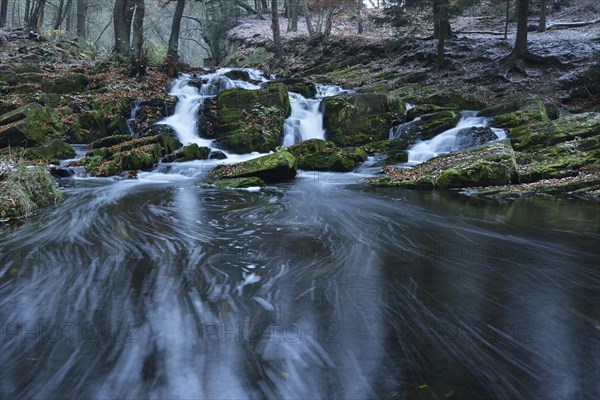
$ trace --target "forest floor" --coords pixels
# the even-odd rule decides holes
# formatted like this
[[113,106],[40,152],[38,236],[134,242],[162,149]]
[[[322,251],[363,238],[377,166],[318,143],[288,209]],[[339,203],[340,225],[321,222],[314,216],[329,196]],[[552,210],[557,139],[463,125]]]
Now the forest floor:
[[[583,0],[572,6],[549,14],[546,32],[533,31],[528,33],[529,49],[535,54],[558,60],[540,64],[526,64],[506,69],[499,61],[512,50],[515,38],[515,23],[509,25],[507,39],[503,37],[505,20],[497,11],[488,10],[477,16],[468,15],[457,17],[451,21],[456,36],[446,41],[447,68],[439,70],[435,67],[437,40],[427,39],[432,32],[424,28],[432,24],[425,21],[409,31],[398,32],[388,27],[377,27],[368,16],[378,14],[377,10],[367,9],[363,18],[363,34],[357,34],[358,25],[354,14],[347,13],[336,16],[328,45],[308,39],[305,21],[299,21],[298,32],[286,32],[288,20],[282,17],[280,22],[284,44],[285,60],[279,71],[290,75],[300,74],[323,75],[335,83],[354,88],[375,82],[392,75],[403,76],[406,82],[430,85],[464,86],[465,89],[486,87],[501,97],[510,92],[539,94],[545,101],[556,103],[569,112],[600,111],[600,74],[596,76],[587,72],[592,66],[600,64],[600,23],[570,28],[551,28],[556,24],[596,20],[600,18],[600,3]],[[268,50],[272,47],[271,21],[267,19],[260,20],[250,15],[229,33],[229,38],[243,44],[237,59],[229,60],[245,66],[269,69],[274,65],[272,57],[256,58],[256,49],[264,47]],[[530,25],[538,23],[534,14],[530,19]],[[348,69],[347,73],[330,73],[344,68]]]

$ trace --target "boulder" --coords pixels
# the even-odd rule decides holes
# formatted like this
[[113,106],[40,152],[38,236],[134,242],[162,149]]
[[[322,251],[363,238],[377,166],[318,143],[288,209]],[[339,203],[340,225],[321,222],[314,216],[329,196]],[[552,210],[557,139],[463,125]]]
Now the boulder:
[[227,165],[220,165],[216,167],[208,173],[208,178],[212,180],[249,177],[257,177],[268,183],[282,182],[291,180],[296,176],[297,170],[296,159],[292,154],[284,150],[280,150],[271,154],[247,161],[239,163]]
[[184,147],[175,154],[175,161],[180,162],[196,160],[204,160],[208,159],[211,150],[207,147],[201,147],[194,143]]
[[481,116],[494,117],[494,126],[500,128],[511,128],[531,123],[543,121],[547,121],[548,117],[545,105],[538,97],[532,96],[526,96],[520,97],[518,96],[511,99],[493,106],[481,110],[478,115]]
[[497,139],[496,135],[492,129],[488,127],[468,127],[460,130],[456,135],[457,147],[460,150],[480,146],[484,144],[488,143]]
[[52,140],[64,138],[64,129],[59,123],[58,118],[54,110],[36,103],[31,103],[10,112],[0,117],[0,148],[9,146],[15,146],[30,147],[46,143]]
[[508,130],[508,135],[515,150],[534,151],[558,143],[576,138],[585,138],[600,134],[600,113],[591,112],[564,116],[552,121],[546,120],[528,123],[519,125]]
[[436,113],[442,111],[457,111],[457,107],[444,107],[436,105],[430,104],[421,104],[423,105],[418,105],[410,109],[406,113],[406,121],[411,121],[418,117],[428,114]]
[[275,150],[281,142],[284,122],[291,110],[286,86],[281,83],[266,84],[265,87],[258,90],[246,90],[239,88],[232,89],[221,92],[216,98],[206,102],[201,118],[203,136],[215,138],[220,148],[238,153],[249,153],[254,151],[265,152]]
[[422,139],[428,140],[443,132],[456,126],[456,125],[460,118],[460,113],[455,110],[446,110],[442,111],[439,111],[432,114],[428,114],[421,116],[422,126]]
[[322,171],[348,172],[353,170],[358,163],[366,160],[366,154],[363,148],[339,148],[332,142],[328,142],[318,139],[313,139],[304,141],[289,147],[287,150],[296,157],[298,168],[307,170]]
[[323,122],[327,139],[341,147],[362,145],[379,140],[383,140],[388,137],[390,118],[390,107],[386,96],[382,94],[368,93],[359,93],[355,94],[346,94],[338,96],[328,97],[323,100],[324,108]]
[[78,73],[74,73],[69,75],[60,76],[52,80],[46,80],[42,81],[42,90],[47,93],[51,93],[68,94],[85,92],[88,84],[88,78],[84,74]]
[[75,157],[75,151],[71,146],[60,139],[55,139],[47,143],[37,147],[28,148],[25,152],[25,156],[30,159],[37,159],[56,162],[58,160],[71,158]]
[[365,146],[365,150],[369,153],[374,154],[385,154],[386,156],[385,160],[383,160],[383,165],[399,163],[403,163],[408,161],[408,153],[406,150],[410,145],[406,141],[399,139],[384,140],[386,141],[375,142]]
[[387,176],[366,179],[368,184],[390,186],[398,186],[408,188],[438,188],[442,189],[453,188],[475,187],[505,184],[516,179],[517,167],[513,150],[508,141],[504,140],[480,147],[446,154],[427,161],[412,168],[393,168],[389,167],[385,169]]
[[309,82],[297,82],[295,83],[291,83],[287,85],[288,91],[291,92],[297,93],[301,95],[306,98],[312,98],[316,96],[317,90],[314,84]]

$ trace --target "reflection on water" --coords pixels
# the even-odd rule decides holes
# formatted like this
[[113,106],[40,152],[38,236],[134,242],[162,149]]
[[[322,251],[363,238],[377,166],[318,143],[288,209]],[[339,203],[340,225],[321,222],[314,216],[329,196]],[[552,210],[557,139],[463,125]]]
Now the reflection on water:
[[306,175],[285,186],[286,191],[220,191],[195,186],[191,178],[163,179],[157,174],[137,182],[101,180],[78,181],[66,190],[66,201],[19,224],[0,227],[0,315],[2,324],[0,394],[4,398],[388,398],[598,398],[600,391],[596,379],[599,368],[598,261],[599,217],[596,204],[560,199],[535,199],[507,202],[487,201],[446,193],[409,191],[327,183]]

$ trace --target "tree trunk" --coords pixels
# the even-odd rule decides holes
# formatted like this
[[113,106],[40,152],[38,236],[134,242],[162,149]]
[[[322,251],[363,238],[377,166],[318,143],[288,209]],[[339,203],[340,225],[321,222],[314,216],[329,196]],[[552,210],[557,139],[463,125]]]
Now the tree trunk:
[[255,7],[258,19],[264,19],[263,14],[263,9],[262,4],[260,0],[255,0]]
[[63,13],[65,6],[64,0],[60,0],[56,14],[55,19],[53,26],[54,31],[59,29],[63,19]]
[[507,40],[508,29],[509,23],[509,16],[510,4],[510,0],[506,0],[506,10],[505,23],[504,40]]
[[272,10],[271,9],[273,35],[275,51],[275,58],[280,61],[283,57],[283,52],[280,33],[280,29],[278,15],[278,4],[277,0],[271,0],[271,4]]
[[291,0],[292,4],[291,19],[291,31],[296,32],[298,31],[298,7],[299,9],[298,1],[300,0]]
[[0,27],[5,27],[7,23],[8,7],[8,0],[1,0],[0,3]]
[[76,21],[76,32],[78,37],[82,39],[86,39],[86,26],[87,4],[87,0],[77,0],[76,13],[77,16]]
[[357,0],[357,16],[358,30],[358,34],[362,34],[363,32],[362,10],[363,4],[363,0]]
[[30,9],[31,7],[31,0],[26,0],[25,3],[25,8],[23,21],[24,25],[28,25]]
[[144,0],[134,0],[135,9],[134,11],[132,27],[132,40],[131,47],[132,45],[131,59],[132,63],[136,64],[141,62],[142,58],[143,38],[144,35],[143,30],[143,24],[145,12],[145,5]]
[[434,37],[438,38],[437,49],[437,59],[436,63],[439,70],[445,66],[445,54],[444,56],[445,42],[446,38],[452,34],[448,18],[448,14],[449,0],[435,0],[433,5],[434,7]]
[[515,44],[512,54],[518,58],[526,58],[528,54],[527,43],[528,29],[528,10],[529,0],[517,0],[517,30]]
[[70,33],[74,32],[73,31],[73,1],[69,1],[66,12],[65,26],[65,30]]
[[35,0],[29,4],[29,13],[26,17],[26,23],[28,28],[36,32],[38,31],[40,20],[43,16],[43,12],[45,5],[46,0]]
[[307,24],[307,29],[309,36],[313,36],[314,35],[314,31],[311,19],[310,13],[308,9],[306,1],[303,1],[302,7],[305,18],[306,26]]
[[167,57],[169,57],[176,61],[178,58],[178,47],[180,31],[181,21],[185,5],[185,0],[178,0],[173,18],[168,46]]
[[115,0],[114,13],[113,11],[114,28],[115,40],[113,52],[128,58],[129,55],[130,47],[130,36],[131,24],[133,9],[132,4],[133,4],[132,0]]
[[538,29],[538,32],[545,32],[546,30],[546,23],[547,7],[546,0],[540,0],[540,17]]
[[325,23],[324,38],[328,39],[332,31],[333,19],[334,9],[329,9],[326,15]]

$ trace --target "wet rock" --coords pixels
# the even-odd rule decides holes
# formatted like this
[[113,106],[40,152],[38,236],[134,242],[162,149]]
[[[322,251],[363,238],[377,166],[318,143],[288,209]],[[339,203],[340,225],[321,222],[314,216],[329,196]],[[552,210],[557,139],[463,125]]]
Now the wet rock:
[[247,178],[236,178],[228,179],[210,180],[206,180],[201,182],[202,185],[212,186],[218,188],[238,188],[261,187],[265,187],[265,182],[261,179],[257,177],[249,177]]
[[390,107],[386,96],[382,94],[364,93],[358,93],[324,98],[324,112],[323,123],[326,130],[327,139],[341,147],[362,145],[387,138],[388,134],[390,117]]
[[281,150],[274,153],[244,162],[228,165],[220,165],[216,167],[208,173],[208,178],[212,180],[249,177],[257,177],[268,183],[282,182],[291,180],[296,176],[297,170],[296,158],[290,153],[284,150]]
[[440,188],[440,189],[474,187],[505,184],[516,179],[517,168],[513,150],[508,141],[504,140],[480,147],[446,154],[429,160],[410,169],[404,168],[385,168],[386,176],[367,179],[366,183],[374,185],[395,186],[423,189]]
[[544,121],[548,120],[547,112],[544,104],[537,96],[517,96],[498,104],[481,110],[478,114],[479,116],[494,117],[494,126],[501,128],[510,128],[538,121]]
[[281,142],[285,118],[290,115],[290,104],[286,87],[282,83],[266,84],[265,87],[258,90],[246,90],[239,88],[223,91],[214,99],[205,103],[205,108],[201,118],[202,131],[205,136],[214,137],[220,148],[238,153],[249,153],[255,151],[263,152],[275,150]]
[[353,170],[358,163],[366,160],[366,154],[363,148],[339,148],[332,142],[328,142],[318,139],[313,139],[304,141],[289,147],[288,151],[296,157],[299,169],[319,171],[325,171],[348,172]]
[[180,162],[196,160],[205,160],[209,158],[210,148],[206,147],[200,147],[194,143],[184,147],[175,154],[175,161]]
[[406,112],[406,122],[411,121],[418,117],[420,117],[427,114],[431,114],[436,113],[442,111],[457,111],[458,107],[444,107],[432,104],[422,104],[416,106],[412,108]]
[[487,127],[470,127],[468,128],[462,129],[456,134],[457,145],[460,150],[478,146],[488,143],[497,139],[496,135],[491,128]]
[[413,144],[401,139],[393,139],[372,143],[364,147],[369,154],[385,154],[386,158],[383,160],[383,164],[386,165],[398,163],[403,163],[408,161],[408,152],[406,151],[409,146]]
[[421,116],[422,128],[422,139],[430,139],[439,134],[451,128],[455,127],[460,118],[460,112],[453,110],[445,110]]
[[174,129],[170,126],[165,124],[154,124],[141,131],[139,134],[139,137],[143,137],[159,135],[170,135],[176,137],[176,133]]
[[215,159],[219,160],[223,159],[227,159],[227,155],[223,152],[218,150],[212,150],[209,155],[209,159]]
[[250,82],[251,80],[249,73],[244,70],[234,69],[232,70],[227,72],[222,75],[232,80],[239,80],[243,81]]

